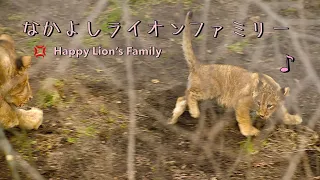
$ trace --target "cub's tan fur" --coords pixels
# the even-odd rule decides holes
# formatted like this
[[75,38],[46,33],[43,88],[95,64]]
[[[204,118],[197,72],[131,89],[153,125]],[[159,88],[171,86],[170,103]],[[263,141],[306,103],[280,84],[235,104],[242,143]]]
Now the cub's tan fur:
[[250,110],[255,110],[260,117],[267,120],[276,110],[280,110],[284,121],[287,124],[299,124],[303,121],[299,115],[292,115],[288,113],[283,103],[284,99],[289,93],[289,87],[281,88],[278,83],[274,81],[271,77],[267,75],[250,72],[245,69],[236,66],[219,64],[201,64],[197,59],[193,51],[191,40],[190,20],[192,16],[192,12],[188,12],[185,22],[185,29],[183,35],[183,52],[189,68],[188,86],[184,96],[177,99],[176,105],[171,118],[168,123],[171,124],[175,124],[181,114],[185,111],[187,106],[189,107],[189,112],[193,118],[198,118],[200,113],[197,101],[216,98],[219,104],[220,104],[230,108],[234,108],[240,131],[245,136],[253,136],[259,134],[259,130],[252,126],[250,116]]
[[36,129],[42,124],[43,114],[42,110],[35,108],[31,108],[31,110],[24,110],[16,107],[21,106],[28,102],[32,97],[32,93],[31,88],[29,83],[29,79],[27,70],[30,66],[31,62],[31,56],[25,56],[17,57],[15,50],[15,45],[13,39],[9,35],[3,34],[0,37],[0,104],[0,125],[6,128],[10,128],[16,126],[26,129]]

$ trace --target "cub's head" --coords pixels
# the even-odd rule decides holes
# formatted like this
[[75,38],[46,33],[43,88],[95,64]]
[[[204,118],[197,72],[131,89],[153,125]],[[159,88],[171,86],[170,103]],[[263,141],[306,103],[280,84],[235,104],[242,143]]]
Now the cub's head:
[[[31,56],[17,56],[15,50],[15,44],[13,39],[10,35],[4,34],[0,34],[0,49],[2,53],[0,56],[0,86],[7,84],[12,84],[8,87],[11,87],[9,91],[5,96],[6,101],[11,104],[18,106],[22,105],[29,101],[30,98],[32,98],[32,92],[30,87],[28,75],[27,71],[31,64]],[[22,76],[22,81],[18,83],[12,82],[16,76]]]
[[254,102],[256,113],[263,119],[267,119],[274,113],[277,108],[284,100],[285,96],[289,95],[290,88],[288,87],[280,87],[278,83],[277,83],[270,77],[266,75],[261,75],[263,76],[260,76],[255,89],[252,94]]
[[15,43],[13,39],[10,35],[6,34],[1,34],[0,37],[0,48],[1,52],[0,57],[0,65],[2,69],[3,67],[3,71],[6,71],[6,74],[2,74],[1,76],[8,76],[12,77],[16,75],[17,74],[23,74],[25,70],[29,68],[31,63],[31,56],[17,56],[15,50]]
[[16,106],[20,106],[28,102],[32,97],[32,93],[29,82],[29,78],[28,75],[27,70],[30,66],[31,62],[31,56],[22,56],[17,58],[15,63],[16,67],[16,75],[21,76],[23,77],[21,82],[19,83],[11,89],[8,93],[6,97],[7,102],[10,103],[14,104]]
[[9,35],[5,34],[1,34],[0,36],[0,40],[3,41],[9,42],[7,43],[11,45],[14,46],[14,42],[13,38]]

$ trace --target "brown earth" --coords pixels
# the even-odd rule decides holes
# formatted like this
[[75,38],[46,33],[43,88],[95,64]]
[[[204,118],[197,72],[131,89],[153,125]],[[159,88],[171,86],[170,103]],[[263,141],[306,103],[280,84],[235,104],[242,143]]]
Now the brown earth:
[[[306,57],[301,57],[293,43],[289,31],[310,35],[300,39],[302,49],[308,56],[314,72],[320,77],[320,51],[319,38],[320,24],[319,19],[320,5],[319,1],[263,1],[267,7],[290,23],[290,30],[276,31],[271,27],[281,26],[268,13],[254,4],[248,5],[246,1],[208,1],[206,5],[203,1],[193,0],[182,1],[168,0],[152,1],[130,0],[130,7],[132,11],[131,22],[142,20],[139,26],[139,37],[135,38],[131,32],[133,46],[137,48],[148,48],[152,46],[163,50],[159,59],[153,56],[135,56],[133,62],[134,83],[137,100],[136,118],[137,122],[135,156],[136,179],[154,180],[159,179],[188,179],[192,180],[217,179],[280,179],[293,172],[292,179],[320,179],[320,143],[317,137],[320,129],[319,118],[319,92],[316,85],[320,83],[318,78],[312,77],[312,71],[306,68],[303,62],[307,61]],[[44,124],[36,131],[24,131],[17,128],[6,130],[6,135],[16,151],[47,179],[104,179],[127,179],[127,162],[129,119],[129,103],[126,67],[127,56],[102,56],[74,58],[53,55],[53,47],[60,46],[67,48],[89,48],[100,45],[105,48],[125,48],[125,39],[122,28],[115,38],[109,38],[111,30],[106,27],[108,22],[119,21],[122,10],[114,1],[109,1],[93,25],[93,29],[101,28],[103,32],[96,38],[91,38],[86,31],[71,38],[65,34],[71,20],[86,27],[86,18],[97,11],[95,8],[97,1],[33,1],[26,2],[22,1],[10,2],[0,1],[0,33],[9,33],[15,37],[19,50],[32,55],[34,45],[46,44],[47,48],[47,57],[34,59],[30,74],[30,79],[35,97],[28,105],[40,107],[44,110]],[[269,74],[280,83],[291,87],[293,97],[290,105],[303,115],[304,122],[300,126],[284,126],[274,117],[269,124],[257,120],[256,125],[264,130],[266,136],[260,141],[257,137],[251,141],[242,136],[239,131],[232,111],[227,110],[210,101],[201,103],[204,112],[200,120],[194,120],[186,111],[181,117],[177,125],[167,126],[166,121],[170,116],[177,97],[183,94],[188,71],[181,49],[181,35],[171,35],[176,30],[169,25],[173,23],[180,26],[188,9],[194,10],[194,21],[200,21],[206,6],[208,11],[208,30],[202,32],[200,36],[194,39],[194,49],[202,62],[232,64]],[[51,37],[42,36],[42,27],[38,27],[40,33],[34,37],[28,37],[23,31],[23,22],[32,20],[42,24],[48,21],[57,23],[62,33],[53,32]],[[55,101],[52,94],[43,95],[41,82],[47,78],[56,78],[56,88],[59,94],[60,101]],[[296,58],[289,73],[283,74],[278,69],[285,64],[285,54],[290,54]],[[2,154],[0,166],[0,180],[13,179]],[[257,19],[264,23],[265,31],[261,38],[256,38],[252,19]],[[165,26],[159,29],[159,37],[147,33],[153,20],[157,20]],[[233,21],[245,23],[244,32],[246,38],[235,35]],[[297,157],[300,142],[307,142],[308,146],[297,161],[291,161]],[[224,26],[217,38],[213,38],[214,30],[210,26]],[[28,174],[21,170],[21,179],[32,179]],[[75,40],[78,36],[82,36],[79,43]],[[306,26],[301,26],[300,22],[304,22]],[[270,132],[266,127],[273,127]],[[127,23],[121,19],[121,24]]]

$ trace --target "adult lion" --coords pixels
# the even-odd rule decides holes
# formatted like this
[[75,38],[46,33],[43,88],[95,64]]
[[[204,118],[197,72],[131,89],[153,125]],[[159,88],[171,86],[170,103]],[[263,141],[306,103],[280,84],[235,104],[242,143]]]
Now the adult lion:
[[23,56],[17,57],[15,50],[15,44],[11,36],[4,34],[0,35],[0,125],[5,128],[9,128],[17,126],[24,129],[37,129],[42,124],[43,116],[43,111],[37,108],[32,108],[28,111],[18,107],[20,107],[29,101],[32,97],[32,92],[30,87],[27,69],[31,66],[31,56]]

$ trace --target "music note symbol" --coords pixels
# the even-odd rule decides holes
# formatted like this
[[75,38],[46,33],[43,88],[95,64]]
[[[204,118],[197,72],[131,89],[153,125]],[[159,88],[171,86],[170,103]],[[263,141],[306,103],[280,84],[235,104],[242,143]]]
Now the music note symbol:
[[290,62],[289,62],[291,59],[291,62],[294,62],[294,57],[290,56],[291,55],[286,55],[287,60],[286,58],[287,67],[284,67],[280,68],[280,70],[282,73],[286,73],[290,71]]

